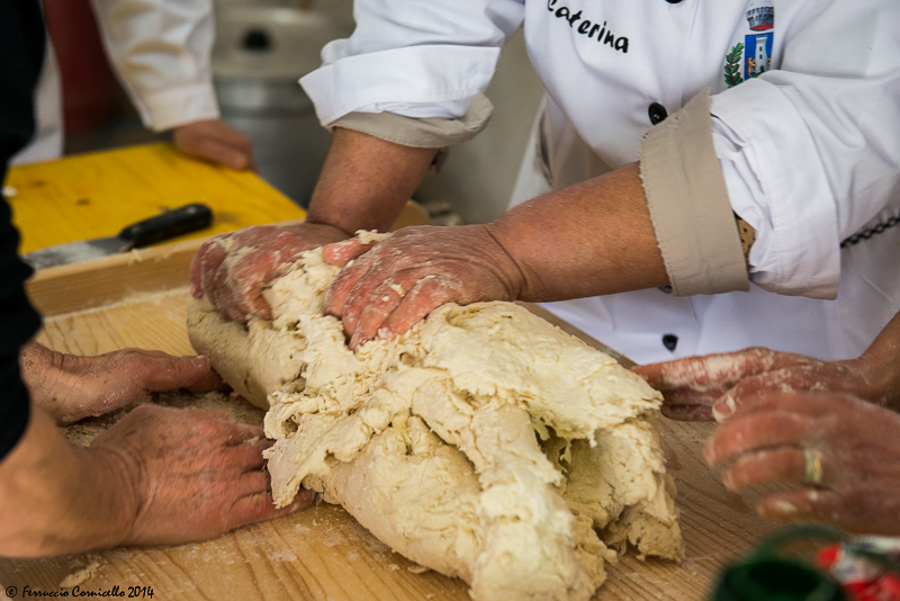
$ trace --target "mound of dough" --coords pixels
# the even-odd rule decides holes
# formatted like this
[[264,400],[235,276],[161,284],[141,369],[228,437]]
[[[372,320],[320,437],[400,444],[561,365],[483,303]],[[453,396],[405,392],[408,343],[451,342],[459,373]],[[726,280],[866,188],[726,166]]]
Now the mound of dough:
[[325,292],[339,270],[323,262],[320,250],[306,252],[265,294],[274,314],[272,320],[253,319],[246,327],[224,320],[206,300],[191,300],[188,313],[190,339],[237,392],[267,410],[265,432],[277,442],[266,452],[276,505],[289,504],[301,485],[323,493],[325,500],[342,506],[387,545],[417,563],[469,583],[474,600],[588,600],[606,579],[605,562],[616,561],[616,549],[633,548],[638,554],[680,559],[683,553],[671,479],[666,476],[662,448],[653,423],[661,400],[660,394],[612,359],[513,303],[446,304],[397,340],[368,342],[356,354],[346,346],[340,321],[323,313]]

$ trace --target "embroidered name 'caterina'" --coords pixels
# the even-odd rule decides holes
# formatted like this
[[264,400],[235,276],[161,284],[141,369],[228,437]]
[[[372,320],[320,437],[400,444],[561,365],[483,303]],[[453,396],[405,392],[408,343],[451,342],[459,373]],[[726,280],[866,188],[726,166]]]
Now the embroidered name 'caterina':
[[607,21],[600,24],[582,18],[582,12],[579,8],[578,12],[572,13],[570,7],[563,5],[557,6],[559,0],[548,0],[548,11],[558,18],[567,21],[570,27],[579,34],[586,36],[611,47],[620,52],[628,53],[629,38],[625,36],[616,36],[607,29]]

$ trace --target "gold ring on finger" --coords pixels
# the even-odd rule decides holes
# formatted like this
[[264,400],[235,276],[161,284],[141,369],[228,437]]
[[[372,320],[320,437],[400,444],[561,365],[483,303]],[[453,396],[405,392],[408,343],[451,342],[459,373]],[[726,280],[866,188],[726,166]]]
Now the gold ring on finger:
[[815,486],[821,484],[823,477],[822,456],[819,451],[812,449],[804,449],[804,458],[805,462],[804,473],[804,482]]
[[398,284],[389,278],[383,281],[382,284],[392,290],[399,295],[400,298],[404,298],[407,292]]

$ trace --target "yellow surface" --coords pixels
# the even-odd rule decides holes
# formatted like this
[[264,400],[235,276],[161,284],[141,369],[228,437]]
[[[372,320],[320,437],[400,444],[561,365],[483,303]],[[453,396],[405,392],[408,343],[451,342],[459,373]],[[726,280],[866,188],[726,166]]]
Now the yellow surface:
[[173,239],[169,242],[200,238],[245,227],[304,217],[303,209],[252,172],[232,170],[190,158],[168,144],[154,144],[71,156],[58,160],[10,168],[6,184],[16,191],[8,200],[12,208],[14,221],[22,236],[20,252],[24,253],[51,245],[90,238],[115,235],[126,225],[188,203],[201,202],[210,206],[215,214],[212,227]]

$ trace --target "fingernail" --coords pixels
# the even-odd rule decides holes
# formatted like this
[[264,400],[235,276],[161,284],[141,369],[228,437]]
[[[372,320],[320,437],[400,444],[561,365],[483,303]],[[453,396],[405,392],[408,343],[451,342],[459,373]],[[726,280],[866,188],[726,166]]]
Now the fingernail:
[[716,458],[714,449],[712,444],[706,444],[703,448],[703,454],[704,458],[710,465],[714,464]]
[[780,500],[770,504],[763,500],[757,504],[756,509],[761,516],[771,519],[776,518],[791,518],[799,512],[798,507],[792,503]]
[[722,476],[722,482],[726,489],[730,490],[734,490],[734,484],[733,479],[730,472],[725,472]]
[[725,398],[716,403],[713,407],[712,413],[714,418],[717,422],[721,422],[728,418],[735,412],[736,406],[734,399],[730,396],[726,396]]
[[361,346],[360,336],[358,334],[354,333],[350,338],[348,342],[348,346],[355,351]]

